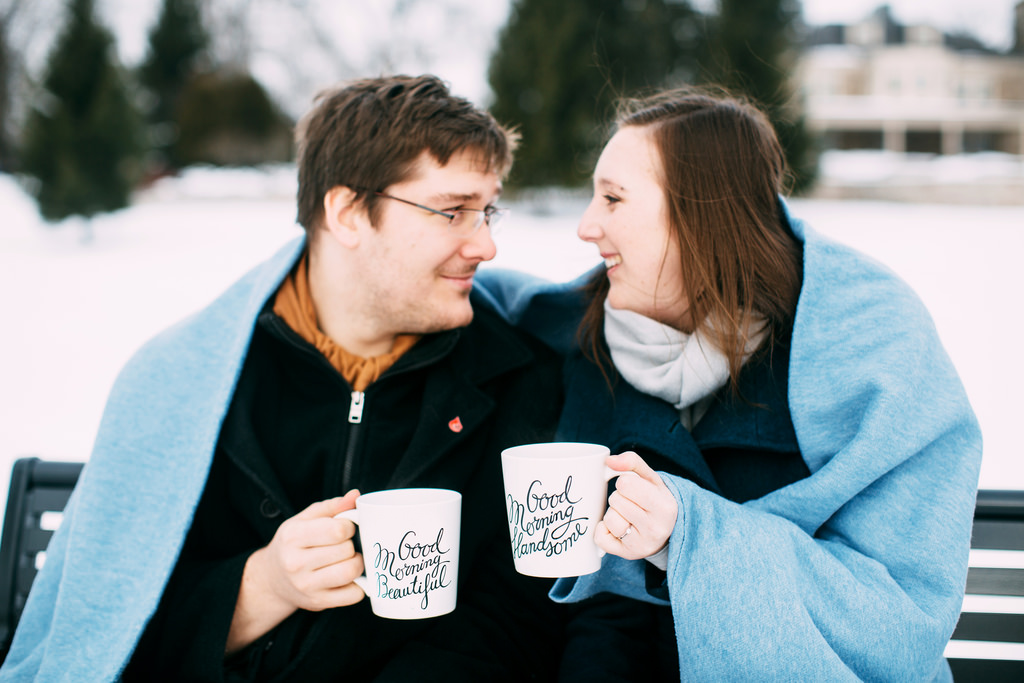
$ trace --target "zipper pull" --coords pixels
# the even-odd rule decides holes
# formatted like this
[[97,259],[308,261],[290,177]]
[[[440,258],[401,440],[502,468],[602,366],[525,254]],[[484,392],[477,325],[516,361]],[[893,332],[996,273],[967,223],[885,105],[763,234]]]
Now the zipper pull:
[[351,395],[351,400],[348,418],[349,423],[357,424],[361,423],[364,406],[364,393],[360,391],[353,391]]

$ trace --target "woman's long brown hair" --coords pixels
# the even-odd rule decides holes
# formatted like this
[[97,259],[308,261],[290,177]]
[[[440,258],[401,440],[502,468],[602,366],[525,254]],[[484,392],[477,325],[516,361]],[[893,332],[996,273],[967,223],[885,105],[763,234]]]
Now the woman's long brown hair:
[[[747,336],[759,331],[755,321],[763,319],[767,334],[753,353],[770,352],[775,342],[783,338],[792,324],[802,280],[802,247],[787,226],[779,197],[786,177],[785,156],[769,121],[757,108],[739,99],[705,92],[673,90],[642,99],[624,101],[615,129],[631,126],[646,129],[660,158],[670,229],[677,239],[684,291],[691,305],[686,318],[675,325],[686,332],[687,321],[691,320],[728,359],[732,389],[738,392],[738,374],[747,355]],[[603,305],[610,285],[603,271],[588,285],[589,304],[580,329],[583,352],[603,366],[608,361],[603,344]]]

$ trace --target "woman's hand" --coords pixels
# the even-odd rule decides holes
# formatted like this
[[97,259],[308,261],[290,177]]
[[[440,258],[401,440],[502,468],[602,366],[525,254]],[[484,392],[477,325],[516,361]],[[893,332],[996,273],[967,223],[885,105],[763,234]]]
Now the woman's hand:
[[657,553],[665,547],[674,528],[678,513],[676,500],[658,474],[653,470],[634,452],[628,451],[619,455],[608,456],[606,463],[611,469],[623,473],[617,478],[616,489],[609,498],[609,507],[602,521],[598,523],[595,532],[595,543],[606,552],[628,559],[642,559]]

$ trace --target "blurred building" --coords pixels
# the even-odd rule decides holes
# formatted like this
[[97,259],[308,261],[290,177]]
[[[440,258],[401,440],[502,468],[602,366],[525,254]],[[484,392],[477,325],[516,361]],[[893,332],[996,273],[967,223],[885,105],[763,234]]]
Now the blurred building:
[[824,149],[871,149],[948,155],[992,151],[1024,156],[1024,1],[1015,8],[1015,46],[1007,53],[998,53],[965,34],[946,34],[930,26],[898,24],[885,5],[858,24],[813,27],[796,74],[810,129],[820,135]]

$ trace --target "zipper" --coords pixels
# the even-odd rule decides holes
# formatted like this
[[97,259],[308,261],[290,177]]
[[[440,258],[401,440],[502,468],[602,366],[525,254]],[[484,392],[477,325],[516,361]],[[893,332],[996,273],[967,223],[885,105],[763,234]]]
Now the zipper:
[[[323,355],[307,342],[278,316],[270,313],[264,313],[259,316],[261,322],[279,339],[313,362],[326,369],[333,375],[338,383],[349,389],[348,383]],[[342,494],[351,489],[352,482],[356,474],[356,455],[365,407],[365,392],[352,390],[347,420],[350,426],[342,469]],[[380,383],[393,381],[396,376],[418,370],[436,362],[453,348],[460,336],[458,330],[445,333],[444,345],[404,366],[390,368],[388,373],[378,379]],[[338,471],[332,468],[332,475],[328,477],[328,481],[336,481],[333,474]]]
[[361,391],[352,391],[348,415],[348,421],[350,425],[342,475],[342,494],[350,490],[352,481],[359,435],[365,404],[365,393]]
[[352,391],[348,417],[348,422],[354,424],[360,424],[362,420],[365,398],[364,392],[358,391]]

